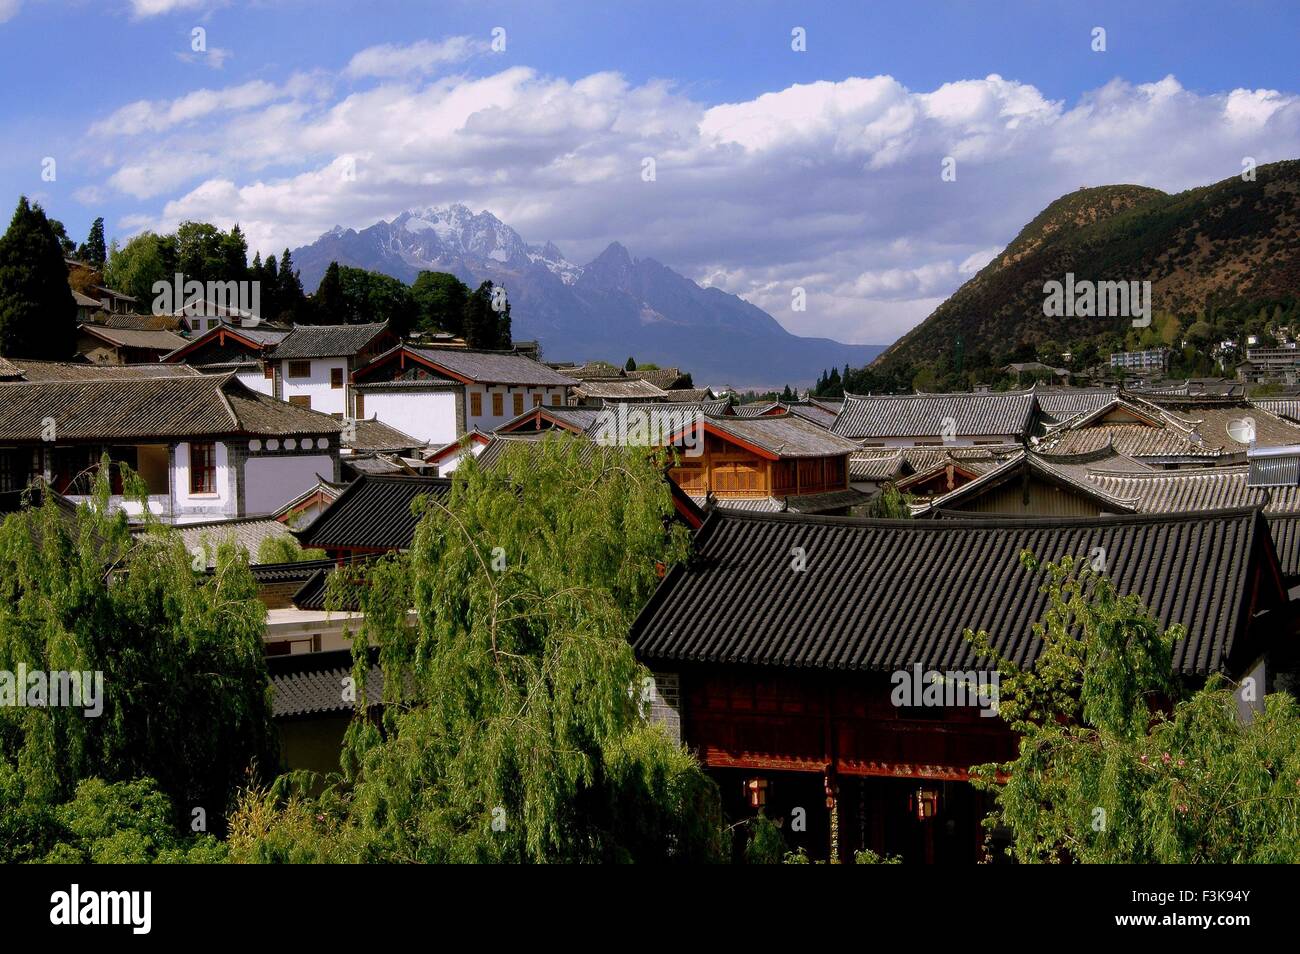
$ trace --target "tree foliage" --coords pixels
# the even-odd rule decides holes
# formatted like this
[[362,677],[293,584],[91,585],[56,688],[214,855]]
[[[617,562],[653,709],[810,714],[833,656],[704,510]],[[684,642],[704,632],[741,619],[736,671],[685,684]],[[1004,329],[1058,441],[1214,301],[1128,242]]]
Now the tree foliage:
[[[1300,861],[1300,706],[1287,694],[1270,695],[1250,722],[1240,722],[1232,688],[1219,676],[1197,691],[1188,693],[1171,671],[1172,647],[1184,635],[1181,625],[1164,630],[1135,596],[1119,594],[1111,581],[1068,559],[1044,566],[1049,607],[1034,633],[1043,645],[1033,669],[1023,669],[997,656],[986,633],[968,634],[983,654],[997,661],[1000,671],[999,712],[1021,737],[1018,757],[1008,764],[976,766],[977,785],[997,792],[998,808],[986,824],[1011,830],[1011,852],[1020,861],[1106,863],[1227,863]],[[1021,557],[1027,569],[1037,573],[1039,564],[1027,553]]]
[[[105,457],[96,475],[92,501],[70,515],[47,494],[40,506],[10,515],[0,527],[0,671],[102,672],[102,712],[90,717],[82,706],[0,707],[0,764],[8,780],[3,786],[26,804],[49,805],[73,799],[81,782],[95,777],[110,783],[152,778],[187,826],[195,808],[202,808],[213,830],[219,829],[236,790],[252,766],[274,769],[276,757],[262,644],[265,610],[243,555],[230,545],[219,547],[211,576],[194,570],[194,559],[174,533],[156,523],[133,535],[121,512],[109,513],[109,464]],[[127,486],[139,487],[134,477],[126,473]]]
[[423,331],[441,331],[459,336],[464,332],[465,311],[469,298],[469,288],[455,276],[449,273],[420,271],[412,287],[412,295],[417,307],[417,325]]
[[8,229],[0,239],[0,356],[51,359],[68,359],[75,351],[76,305],[68,284],[68,273],[63,249],[52,225],[39,205],[29,203],[25,196],[20,199]]
[[469,295],[464,311],[463,334],[469,347],[487,349],[508,349],[512,347],[511,317],[510,303],[504,296],[504,288],[498,288],[490,281],[485,281]]
[[335,586],[360,597],[365,622],[356,646],[358,688],[370,662],[365,645],[377,644],[388,699],[381,726],[359,717],[350,729],[345,770],[348,779],[312,805],[291,798],[268,816],[267,794],[241,809],[235,828],[257,834],[240,842],[239,857],[258,859],[257,843],[272,844],[274,857],[347,855],[368,860],[438,862],[715,860],[725,855],[717,789],[691,757],[646,719],[642,695],[647,674],[636,662],[625,637],[631,620],[658,581],[658,567],[686,557],[687,535],[675,521],[661,466],[640,452],[613,447],[584,462],[582,441],[555,435],[530,448],[513,449],[489,472],[468,458],[458,467],[447,503],[427,502],[410,553],[367,566],[364,586],[352,588],[338,575]]

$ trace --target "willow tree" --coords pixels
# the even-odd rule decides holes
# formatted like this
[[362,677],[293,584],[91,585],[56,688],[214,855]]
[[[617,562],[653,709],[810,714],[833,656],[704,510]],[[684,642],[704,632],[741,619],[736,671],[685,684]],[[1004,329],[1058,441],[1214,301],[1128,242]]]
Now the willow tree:
[[[173,806],[180,831],[218,830],[251,766],[274,769],[275,749],[262,644],[265,612],[244,556],[228,545],[218,552],[213,574],[196,571],[196,561],[175,534],[156,524],[134,534],[122,514],[109,512],[109,466],[105,458],[97,474],[92,501],[71,511],[47,493],[40,505],[8,516],[0,527],[0,672],[28,674],[24,683],[9,683],[29,704],[0,706],[0,791],[10,809],[38,810],[73,799],[81,782],[95,777],[111,784],[150,778]],[[34,674],[84,673],[80,705],[50,705],[53,695],[32,696]]]
[[[1163,629],[1135,595],[1121,595],[1107,577],[1093,574],[1087,564],[1068,560],[1044,566],[1049,607],[1033,631],[1043,645],[1033,668],[1023,669],[998,656],[987,633],[966,634],[1000,669],[999,713],[1021,737],[1016,760],[973,768],[977,786],[996,792],[998,806],[985,825],[1010,830],[1012,855],[1025,862],[1142,863],[1300,862],[1300,708],[1289,694],[1268,695],[1249,721],[1241,721],[1232,685],[1216,675],[1197,691],[1189,691],[1172,672],[1172,648],[1184,633],[1180,624]],[[1032,573],[1041,567],[1027,552],[1021,560]]]
[[[381,727],[359,716],[348,739],[347,839],[365,832],[365,858],[394,861],[701,861],[724,857],[723,829],[717,789],[690,755],[646,718],[647,673],[634,658],[627,641],[628,628],[669,564],[687,557],[688,535],[675,520],[662,465],[643,450],[598,449],[566,435],[513,449],[488,470],[469,457],[458,467],[448,499],[426,501],[410,553],[368,567],[359,594],[366,624],[356,645],[356,686],[364,689],[368,643],[377,644],[387,698]],[[321,806],[319,836],[337,836],[338,818]],[[313,816],[290,804],[283,825],[291,826]],[[270,841],[285,836],[273,821],[260,827]],[[375,701],[358,692],[358,711]]]

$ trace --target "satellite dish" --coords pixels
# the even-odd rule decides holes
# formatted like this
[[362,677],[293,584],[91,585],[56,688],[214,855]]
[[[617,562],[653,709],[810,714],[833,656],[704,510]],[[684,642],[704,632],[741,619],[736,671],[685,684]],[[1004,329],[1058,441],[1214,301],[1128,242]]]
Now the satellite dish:
[[1227,433],[1236,442],[1248,445],[1254,443],[1256,435],[1255,422],[1253,418],[1247,417],[1230,421],[1227,426]]

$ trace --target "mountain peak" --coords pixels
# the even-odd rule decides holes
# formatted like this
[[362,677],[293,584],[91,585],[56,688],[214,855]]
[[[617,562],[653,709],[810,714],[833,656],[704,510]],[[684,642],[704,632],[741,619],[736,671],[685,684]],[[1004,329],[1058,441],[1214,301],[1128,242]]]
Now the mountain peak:
[[477,213],[460,204],[437,207],[412,208],[395,217],[340,236],[327,236],[292,253],[306,287],[314,289],[331,261],[380,272],[410,283],[424,270],[448,272],[475,288],[486,279],[507,287],[512,302],[515,335],[542,340],[548,354],[580,361],[629,354],[664,365],[689,361],[699,383],[721,378],[742,385],[766,386],[810,382],[826,367],[867,363],[880,349],[793,336],[760,308],[717,289],[707,289],[651,259],[635,260],[621,242],[613,241],[585,268],[565,259],[556,244],[528,245],[514,230],[486,211]]
[[630,266],[634,263],[626,247],[617,241],[613,241],[606,248],[590,265],[594,266],[601,264],[607,265]]

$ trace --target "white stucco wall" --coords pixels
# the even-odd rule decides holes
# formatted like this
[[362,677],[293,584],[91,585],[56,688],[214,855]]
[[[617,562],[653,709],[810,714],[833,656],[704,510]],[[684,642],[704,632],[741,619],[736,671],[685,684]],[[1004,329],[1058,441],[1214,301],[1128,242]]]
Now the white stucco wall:
[[177,445],[170,478],[174,501],[173,514],[179,519],[189,515],[199,518],[235,514],[237,509],[236,488],[233,472],[229,465],[227,446],[221,442],[215,442],[215,466],[214,493],[197,495],[190,493],[190,443],[184,442]]
[[[346,409],[347,383],[348,376],[347,359],[343,357],[310,360],[311,374],[307,378],[289,377],[289,360],[280,361],[280,373],[282,381],[282,399],[287,401],[296,396],[308,396],[311,401],[311,409],[328,414],[344,414]],[[343,386],[336,389],[331,387],[331,371],[334,367],[343,370]]]
[[254,372],[238,372],[236,376],[239,381],[252,390],[273,397],[273,380],[266,378],[263,371],[259,370]]
[[456,392],[448,389],[425,391],[376,391],[364,393],[364,418],[376,417],[382,422],[416,438],[431,446],[442,446],[457,439]]
[[[513,395],[520,392],[523,396],[522,410],[526,411],[534,407],[534,395],[541,394],[543,405],[563,405],[567,396],[564,387],[533,387],[471,384],[466,386],[465,405],[465,431],[477,429],[488,432],[519,415],[514,410]],[[493,415],[492,394],[503,394],[502,415]],[[475,392],[481,395],[481,415],[472,414],[472,396]]]
[[[453,455],[438,465],[437,476],[444,477],[453,473],[464,458],[466,450],[462,449],[461,451]],[[469,445],[468,452],[475,457],[479,456],[487,445],[476,440],[472,440]]]
[[317,474],[332,479],[334,472],[334,462],[328,454],[301,454],[285,453],[278,456],[249,457],[244,464],[244,512],[248,516],[272,513],[288,502],[317,484]]

